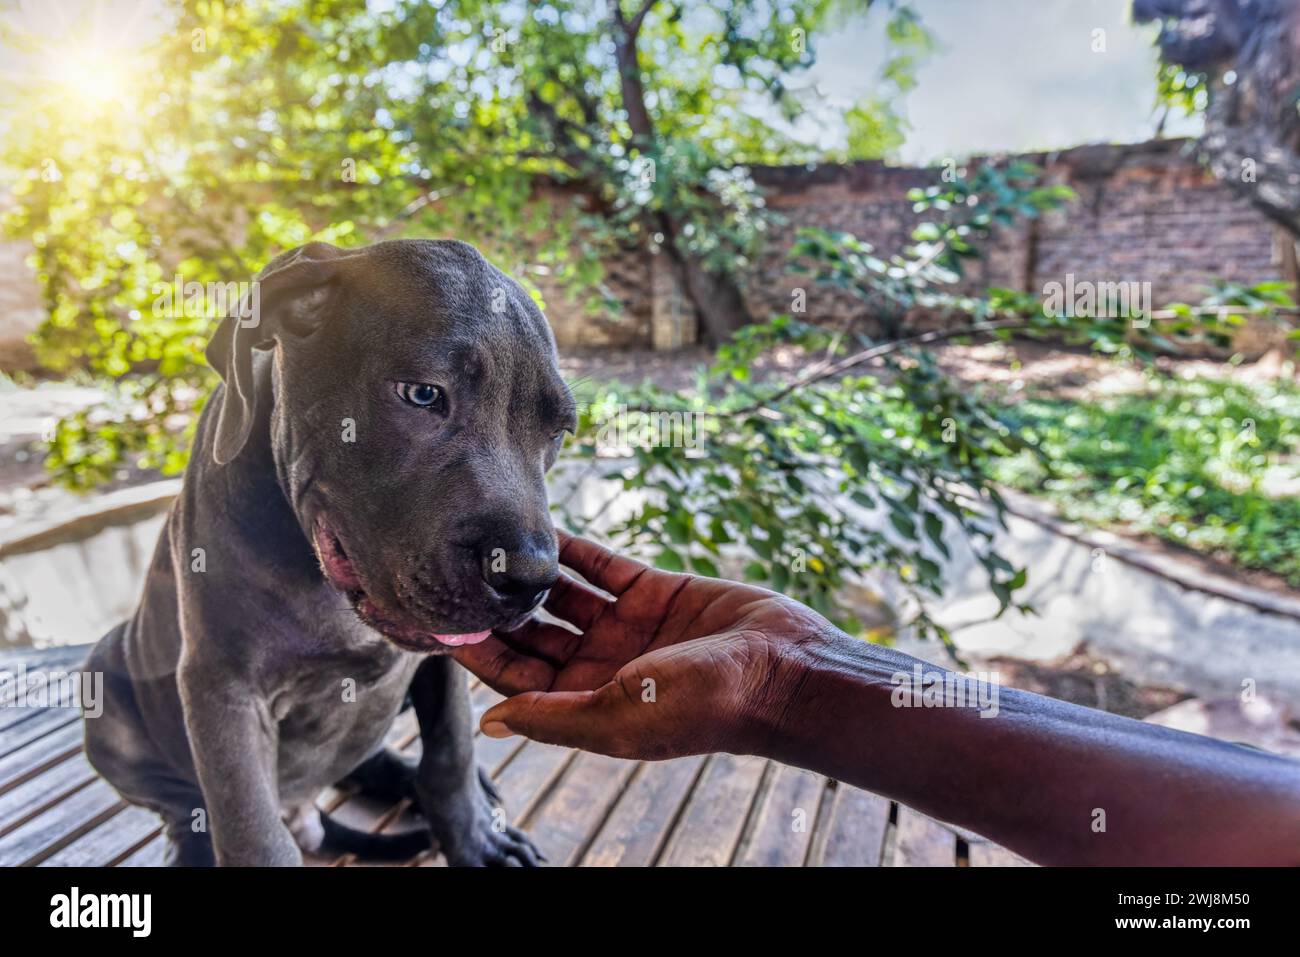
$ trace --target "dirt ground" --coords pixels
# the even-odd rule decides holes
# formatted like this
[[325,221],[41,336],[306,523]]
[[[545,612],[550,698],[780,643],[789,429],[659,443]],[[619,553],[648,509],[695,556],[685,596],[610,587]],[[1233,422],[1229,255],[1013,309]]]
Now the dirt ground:
[[[941,344],[929,348],[946,372],[962,382],[1006,385],[1013,392],[1023,389],[1079,400],[1135,391],[1143,386],[1141,372],[1080,348],[1024,341],[978,343],[974,344]],[[711,362],[711,352],[701,346],[669,352],[642,350],[613,353],[600,351],[571,351],[560,357],[561,371],[578,392],[587,381],[604,382],[618,381],[633,386],[647,381],[666,389],[690,389],[694,386],[696,369]],[[1280,353],[1272,352],[1255,362],[1232,367],[1217,361],[1158,358],[1156,364],[1162,371],[1192,376],[1270,379],[1288,373],[1300,380],[1300,366],[1288,370]],[[794,349],[778,349],[755,365],[755,379],[794,376],[814,358]],[[874,366],[868,363],[862,369],[869,372]]]

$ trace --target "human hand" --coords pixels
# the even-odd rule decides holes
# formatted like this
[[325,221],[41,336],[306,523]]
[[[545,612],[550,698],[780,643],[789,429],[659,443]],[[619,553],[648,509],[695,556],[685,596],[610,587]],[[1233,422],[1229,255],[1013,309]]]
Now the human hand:
[[661,571],[560,531],[560,561],[612,596],[613,600],[563,574],[546,598],[545,610],[580,630],[580,634],[536,618],[514,632],[495,634],[481,643],[456,648],[452,656],[493,688],[511,697],[488,711],[481,720],[484,733],[497,738],[517,733],[534,739],[622,757],[660,759],[707,752],[760,753],[763,738],[776,726],[798,683],[800,646],[836,633],[825,619],[797,602],[766,590],[728,581]]
[[[660,759],[717,751],[767,756],[877,793],[988,837],[1037,862],[1068,865],[1205,864],[1295,865],[1300,839],[1295,807],[1300,765],[1273,755],[1010,689],[1000,689],[996,721],[968,707],[899,707],[893,697],[899,680],[922,668],[938,682],[947,680],[944,670],[887,648],[852,639],[798,602],[752,586],[652,569],[584,540],[561,534],[560,560],[614,598],[562,577],[546,600],[546,609],[583,632],[537,621],[452,652],[458,661],[509,697],[482,716],[483,730],[492,737],[518,733],[538,740],[625,758]],[[1117,839],[1101,841],[1086,823],[1094,808],[1107,807]]]

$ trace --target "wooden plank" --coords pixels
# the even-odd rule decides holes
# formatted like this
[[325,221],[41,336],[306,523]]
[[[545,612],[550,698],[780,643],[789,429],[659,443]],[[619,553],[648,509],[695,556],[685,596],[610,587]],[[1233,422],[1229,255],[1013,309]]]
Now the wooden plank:
[[826,783],[826,777],[801,769],[776,764],[770,787],[756,810],[753,829],[737,857],[738,866],[792,867],[803,866],[808,855]]
[[9,790],[80,750],[83,736],[82,723],[78,721],[64,726],[0,759],[0,793]]
[[79,866],[102,867],[128,856],[153,836],[161,833],[161,819],[154,813],[138,806],[130,806],[41,862],[40,866]]
[[969,862],[971,867],[1037,867],[1033,863],[1005,848],[988,842],[976,842],[969,845]]
[[564,772],[577,753],[558,746],[528,741],[508,763],[496,780],[504,807],[516,826],[524,827],[534,808],[546,797],[550,787]]
[[12,830],[21,823],[63,799],[66,795],[87,785],[96,778],[95,772],[82,753],[75,753],[49,769],[0,795],[0,836]]
[[649,866],[658,858],[685,803],[697,781],[706,759],[703,754],[669,761],[644,763],[633,772],[633,777],[581,861],[581,866]]
[[125,805],[114,791],[102,780],[97,780],[89,786],[73,794],[69,798],[26,822],[0,839],[0,866],[19,866],[38,863],[124,809]]
[[378,830],[382,821],[398,816],[406,805],[406,802],[393,803],[358,794],[348,796],[334,807],[326,809],[331,817],[345,826],[371,832]]
[[21,648],[6,651],[0,650],[0,670],[16,673],[22,668],[46,672],[79,670],[86,660],[93,643],[51,647],[44,649]]
[[150,841],[116,865],[124,867],[152,867],[163,866],[166,847],[166,843],[161,835]]
[[419,729],[415,712],[412,708],[397,714],[385,737],[385,745],[402,751],[418,740]]
[[18,707],[5,704],[0,706],[0,742],[4,742],[6,729],[10,729],[23,722],[29,720],[35,716],[51,709],[47,708],[40,708]]
[[553,866],[571,866],[577,862],[600,827],[612,805],[616,802],[631,775],[637,766],[636,762],[582,752],[576,757],[563,777],[532,816],[528,830],[531,837]]
[[815,847],[809,863],[818,866],[836,867],[845,866],[879,866],[890,816],[890,800],[840,782],[836,788],[826,821],[819,825]]
[[903,805],[899,805],[896,821],[897,833],[891,866],[927,866],[956,867],[956,835],[938,822]]
[[29,743],[36,741],[56,730],[73,722],[80,722],[81,714],[79,710],[70,708],[46,708],[38,710],[27,720],[13,726],[0,735],[0,759],[17,751]]
[[711,757],[667,845],[661,863],[666,866],[728,866],[732,860],[751,810],[756,792],[768,762],[761,757],[716,754]]
[[473,719],[473,726],[476,732],[482,715],[489,709],[504,700],[506,697],[494,691],[486,685],[479,684],[471,693],[470,700]]
[[475,753],[480,764],[494,777],[502,771],[519,751],[526,745],[526,739],[518,736],[506,738],[490,738],[479,734],[475,739]]

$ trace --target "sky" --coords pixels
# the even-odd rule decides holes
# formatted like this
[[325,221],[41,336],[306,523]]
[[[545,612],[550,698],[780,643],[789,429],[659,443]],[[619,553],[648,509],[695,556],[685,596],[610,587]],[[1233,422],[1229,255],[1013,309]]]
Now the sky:
[[[918,86],[907,96],[903,111],[912,127],[898,157],[909,164],[980,153],[1059,148],[1091,142],[1138,142],[1153,136],[1160,113],[1153,112],[1157,55],[1153,44],[1155,25],[1137,26],[1129,21],[1130,0],[915,0],[914,5],[939,46],[917,72]],[[841,110],[875,85],[877,72],[886,55],[881,14],[874,13],[864,22],[856,21],[816,45],[817,62],[805,80],[818,84],[830,105]],[[1171,117],[1165,135],[1194,135],[1200,131],[1197,121]],[[1094,30],[1104,30],[1105,52],[1093,52]],[[825,123],[817,123],[806,132],[819,138],[832,135]]]
[[[939,47],[917,70],[917,85],[900,106],[911,127],[897,160],[918,164],[982,153],[1060,148],[1091,142],[1138,142],[1154,134],[1159,114],[1154,110],[1155,26],[1137,27],[1129,22],[1130,0],[911,0]],[[885,2],[880,0],[871,14],[848,21],[833,33],[813,38],[817,61],[811,71],[792,80],[792,87],[815,86],[817,108],[795,130],[808,141],[830,148],[844,145],[843,112],[865,93],[878,89],[879,71],[887,56],[884,32]],[[146,36],[146,25],[162,4],[159,0],[0,0],[0,16],[11,26],[46,35],[67,34],[69,27],[97,20],[113,34]],[[1166,135],[1196,135],[1198,121],[1173,116],[1166,125]],[[0,48],[0,75],[17,67],[10,53]],[[1098,30],[1104,31],[1104,52],[1093,52]]]

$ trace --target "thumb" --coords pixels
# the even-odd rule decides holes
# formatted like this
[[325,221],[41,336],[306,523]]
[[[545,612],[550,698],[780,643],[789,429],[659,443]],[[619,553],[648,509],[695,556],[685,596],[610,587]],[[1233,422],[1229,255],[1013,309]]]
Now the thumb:
[[528,692],[511,697],[491,708],[482,716],[481,725],[484,734],[490,737],[504,737],[519,734],[534,740],[619,757],[633,757],[631,742],[626,730],[628,700],[616,684],[610,683],[595,691],[567,692]]

